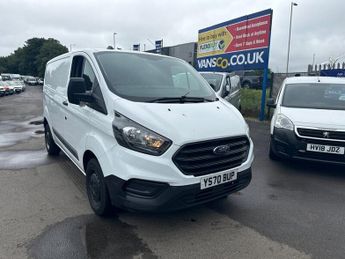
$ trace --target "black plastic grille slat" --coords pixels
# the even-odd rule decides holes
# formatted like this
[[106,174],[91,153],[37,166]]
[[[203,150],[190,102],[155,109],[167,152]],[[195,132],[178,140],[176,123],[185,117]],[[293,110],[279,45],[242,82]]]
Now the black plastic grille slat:
[[[215,158],[213,155],[209,155],[210,154],[206,155],[191,157],[179,157],[175,159],[181,162],[188,162],[199,161],[206,160],[210,159],[211,160]],[[236,149],[232,151],[230,151],[228,155],[227,155],[223,157],[227,157],[227,156],[242,152],[247,151],[248,147],[246,146],[243,147],[239,149]]]
[[183,167],[188,170],[188,169],[192,170],[196,169],[200,169],[208,167],[221,166],[228,163],[235,162],[236,160],[240,160],[242,161],[246,156],[246,154],[242,152],[243,153],[239,156],[231,157],[224,157],[220,160],[214,161],[216,162],[211,162],[207,160],[204,160],[207,162],[200,163],[202,162],[195,163],[191,165],[191,163],[185,164]]
[[[236,167],[240,165],[247,160],[249,149],[249,139],[245,136],[238,137],[219,139],[188,144],[182,147],[181,149],[177,151],[173,158],[175,164],[184,174],[198,176],[218,172]],[[221,145],[230,145],[230,151],[223,155],[218,155],[213,152],[214,148]]]
[[235,147],[240,145],[244,145],[248,142],[246,141],[237,141],[239,142],[227,143],[221,143],[223,142],[214,143],[214,147],[206,145],[203,148],[200,144],[198,145],[200,146],[194,145],[198,147],[194,148],[192,143],[188,150],[181,150],[181,153],[186,154],[190,154],[208,151],[212,151],[214,148],[215,147],[219,145],[230,144],[231,144],[231,147]]
[[[345,132],[335,131],[322,130],[314,129],[298,128],[297,131],[302,137],[312,137],[324,139],[332,139],[341,140],[345,140]],[[324,136],[324,132],[328,132],[328,137],[326,137]]]

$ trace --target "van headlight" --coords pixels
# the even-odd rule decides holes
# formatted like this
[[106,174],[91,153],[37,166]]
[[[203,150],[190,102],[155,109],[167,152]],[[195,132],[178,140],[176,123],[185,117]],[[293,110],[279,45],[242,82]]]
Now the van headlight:
[[294,129],[294,125],[292,121],[289,118],[282,114],[278,114],[274,125],[276,128],[280,128],[289,130],[293,131]]
[[158,156],[162,154],[169,148],[172,143],[172,141],[158,134],[131,120],[116,111],[113,123],[113,129],[114,135],[117,141],[121,146],[140,152],[152,155]]

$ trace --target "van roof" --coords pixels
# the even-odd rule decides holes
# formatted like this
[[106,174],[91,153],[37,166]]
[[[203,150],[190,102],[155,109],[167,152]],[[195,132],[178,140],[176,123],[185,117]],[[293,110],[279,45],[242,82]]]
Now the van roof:
[[285,84],[290,84],[309,83],[320,83],[339,84],[345,84],[345,78],[335,77],[308,76],[298,76],[294,77],[289,77],[285,79]]
[[103,52],[109,52],[128,53],[133,53],[142,55],[161,56],[168,58],[177,59],[179,58],[153,53],[128,50],[117,50],[101,49],[93,48],[95,49],[87,48],[85,49],[79,49],[63,54],[56,57],[48,61],[48,63],[49,63],[53,62],[62,58],[68,57],[76,53],[84,52],[84,53],[89,55],[91,56],[96,53]]

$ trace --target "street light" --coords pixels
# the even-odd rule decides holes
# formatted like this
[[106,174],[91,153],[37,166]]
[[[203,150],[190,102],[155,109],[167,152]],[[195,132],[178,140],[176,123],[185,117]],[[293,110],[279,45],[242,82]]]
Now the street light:
[[113,40],[114,50],[116,50],[115,37],[115,35],[118,33],[114,32],[113,35]]
[[291,2],[290,19],[289,33],[288,44],[287,60],[286,73],[287,74],[288,74],[289,68],[289,61],[290,51],[291,35],[292,19],[293,11],[293,7],[298,5],[297,3]]

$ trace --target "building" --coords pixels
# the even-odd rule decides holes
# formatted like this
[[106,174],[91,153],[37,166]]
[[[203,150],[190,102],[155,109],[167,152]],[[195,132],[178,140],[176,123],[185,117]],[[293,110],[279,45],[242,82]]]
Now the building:
[[155,49],[151,50],[146,51],[148,52],[153,53],[158,53],[169,56],[175,57],[184,60],[193,66],[195,66],[197,51],[197,43],[195,42],[189,42],[191,43],[186,43],[173,46],[165,47],[163,47],[160,51]]

